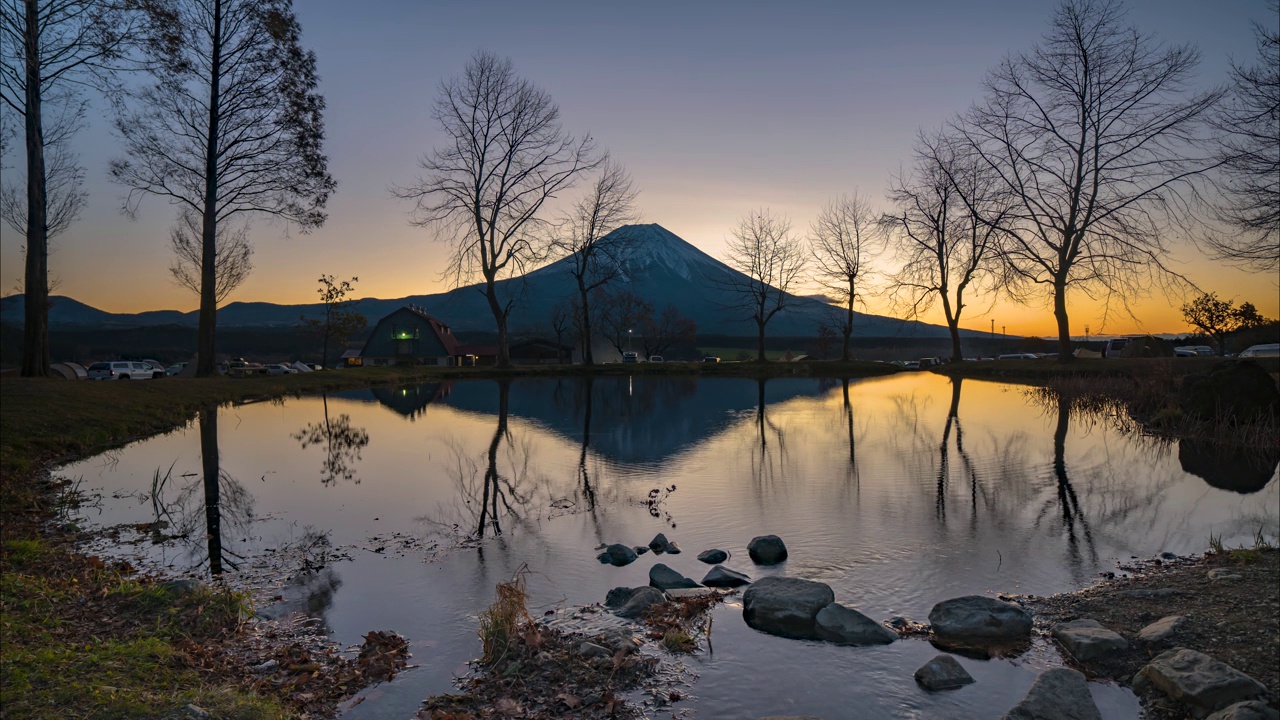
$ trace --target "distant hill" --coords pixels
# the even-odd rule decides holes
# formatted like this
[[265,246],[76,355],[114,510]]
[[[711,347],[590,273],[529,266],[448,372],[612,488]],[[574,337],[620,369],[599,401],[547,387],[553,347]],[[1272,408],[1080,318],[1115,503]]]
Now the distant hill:
[[[755,335],[755,325],[742,315],[731,311],[736,299],[725,288],[733,277],[742,275],[659,225],[626,225],[604,239],[605,243],[625,234],[637,245],[615,286],[634,292],[660,310],[671,303],[696,321],[699,334],[745,336]],[[576,292],[569,257],[536,269],[522,277],[499,282],[499,291],[504,297],[519,296],[509,327],[518,332],[547,326],[553,307]],[[462,332],[492,332],[493,321],[479,284],[442,293],[393,299],[365,298],[355,305],[372,326],[379,319],[405,304],[417,304]],[[163,325],[197,326],[198,312],[158,311],[130,314],[107,313],[65,296],[54,296],[50,314],[50,328],[118,328]],[[320,317],[321,304],[282,305],[262,302],[232,302],[219,310],[218,319],[220,328],[288,327],[297,324],[301,316]],[[816,297],[794,297],[792,305],[769,321],[768,332],[774,336],[814,336],[820,323],[832,324],[834,308]],[[855,313],[855,337],[946,338],[946,327],[861,313]],[[16,295],[0,299],[0,320],[22,324],[23,297]]]

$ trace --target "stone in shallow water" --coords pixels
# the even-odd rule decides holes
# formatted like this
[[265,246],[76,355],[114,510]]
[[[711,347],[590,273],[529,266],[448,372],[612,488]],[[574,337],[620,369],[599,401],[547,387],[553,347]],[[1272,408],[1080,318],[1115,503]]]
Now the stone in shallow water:
[[1220,711],[1211,714],[1206,720],[1280,720],[1280,713],[1263,702],[1259,701],[1247,701],[1234,704]]
[[1053,630],[1053,635],[1061,644],[1077,661],[1086,662],[1102,657],[1109,653],[1127,649],[1128,643],[1123,637],[1092,619],[1081,619],[1058,624]]
[[1224,708],[1234,703],[1265,694],[1266,688],[1247,675],[1205,654],[1185,648],[1175,648],[1156,656],[1140,673],[1156,688],[1173,698],[1203,710],[1213,711]]
[[703,552],[697,556],[698,560],[705,563],[715,565],[725,562],[729,556],[727,552],[719,549],[712,549]]
[[607,546],[604,552],[599,555],[597,559],[604,564],[610,564],[616,566],[624,566],[636,560],[637,556],[635,552],[629,547],[624,545],[615,543]]
[[658,533],[648,544],[649,549],[659,554],[666,552],[670,544],[664,533]]
[[668,590],[676,588],[694,588],[701,587],[697,582],[684,576],[662,563],[657,563],[649,570],[650,585],[661,590]]
[[1032,626],[1031,616],[1016,604],[982,596],[970,595],[943,601],[936,604],[930,612],[929,619],[935,634],[942,640],[985,640],[1003,642],[1029,639]]
[[703,579],[703,584],[709,587],[736,587],[750,583],[750,577],[739,572],[728,569],[720,565],[715,565],[706,575]]
[[617,616],[633,619],[641,617],[651,606],[664,602],[666,598],[662,591],[650,586],[642,586],[635,589],[622,606],[614,612]]
[[1032,685],[1024,699],[1003,716],[1003,720],[1102,720],[1102,716],[1093,701],[1084,674],[1068,668],[1055,668],[1040,674]]
[[758,564],[767,565],[777,564],[784,561],[788,558],[788,551],[781,538],[775,535],[767,535],[753,538],[748,545],[748,552],[751,560]]
[[790,637],[811,638],[816,637],[814,625],[817,614],[825,607],[834,602],[834,592],[827,584],[795,578],[773,576],[759,579],[747,589],[743,596],[744,618],[751,627],[768,633]]
[[707,587],[696,587],[692,588],[676,588],[665,591],[667,596],[672,599],[690,599],[703,597],[717,594],[715,589]]
[[836,643],[850,645],[880,645],[892,643],[898,639],[897,634],[858,611],[836,603],[831,603],[819,611],[815,619],[815,629],[819,638]]
[[945,654],[939,654],[914,672],[914,678],[918,684],[930,691],[941,691],[955,689],[975,682],[971,675],[952,656]]
[[1169,639],[1185,624],[1186,620],[1184,616],[1174,615],[1162,618],[1148,625],[1139,631],[1138,636],[1141,640],[1151,643],[1162,642]]

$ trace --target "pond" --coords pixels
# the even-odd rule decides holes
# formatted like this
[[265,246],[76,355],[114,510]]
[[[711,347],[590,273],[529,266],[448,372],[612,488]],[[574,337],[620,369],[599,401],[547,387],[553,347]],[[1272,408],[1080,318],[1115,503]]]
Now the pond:
[[[1048,594],[1080,588],[1133,557],[1204,551],[1212,534],[1233,545],[1280,532],[1280,489],[1274,460],[1219,458],[1201,448],[1147,438],[1033,399],[1024,386],[906,373],[874,380],[623,377],[448,382],[243,405],[205,412],[190,427],[65,467],[61,472],[102,496],[85,514],[97,525],[149,523],[162,516],[185,538],[136,548],[177,573],[245,572],[261,554],[310,543],[331,561],[282,591],[283,600],[262,612],[311,614],[340,643],[357,645],[368,630],[393,629],[408,638],[418,667],[373,690],[347,718],[407,718],[429,694],[447,692],[479,651],[475,615],[492,601],[495,586],[527,564],[532,602],[539,610],[602,602],[610,587],[647,584],[648,568],[660,561],[697,580],[707,571],[695,555],[713,547],[732,553],[726,565],[757,578],[780,573],[829,583],[839,600],[879,620],[898,614],[924,621],[934,602],[965,594]],[[734,602],[714,610],[713,652],[684,659],[695,679],[683,707],[704,718],[800,714],[846,718],[855,702],[861,716],[990,718],[1016,704],[1039,671],[1062,660],[1045,644],[1014,660],[960,660],[978,683],[953,692],[929,694],[916,687],[911,674],[938,651],[921,639],[864,649],[772,637],[748,628]],[[645,556],[622,568],[597,563],[595,547],[603,543],[645,544],[659,531],[685,549],[681,555]],[[1093,682],[1090,689],[1108,719],[1136,716],[1138,702],[1125,688]],[[791,559],[771,569],[752,565],[745,548],[752,536],[781,535]]]

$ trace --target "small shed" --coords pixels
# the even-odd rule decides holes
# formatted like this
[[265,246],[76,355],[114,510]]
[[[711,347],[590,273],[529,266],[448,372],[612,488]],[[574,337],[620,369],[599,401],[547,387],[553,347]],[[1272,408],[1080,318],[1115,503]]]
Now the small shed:
[[432,365],[449,365],[451,358],[457,355],[458,342],[450,327],[442,321],[428,314],[420,306],[406,305],[379,320],[359,354],[363,366],[373,366],[397,364]]
[[546,338],[531,338],[512,344],[509,349],[511,362],[515,364],[526,365],[549,364],[568,364],[572,362],[573,351],[572,347],[560,344]]

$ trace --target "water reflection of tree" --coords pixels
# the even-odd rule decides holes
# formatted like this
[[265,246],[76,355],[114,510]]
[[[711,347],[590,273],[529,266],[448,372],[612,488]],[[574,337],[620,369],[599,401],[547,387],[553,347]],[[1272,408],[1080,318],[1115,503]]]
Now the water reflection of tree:
[[327,403],[327,395],[322,395],[324,414],[323,422],[310,423],[291,436],[299,441],[303,450],[313,445],[325,444],[326,458],[323,465],[322,483],[327,486],[333,485],[339,480],[361,482],[356,476],[355,466],[361,459],[361,450],[369,444],[369,434],[364,428],[352,426],[350,415],[343,413],[331,419]]
[[761,378],[757,381],[757,406],[755,416],[755,426],[754,451],[751,455],[751,470],[753,481],[758,492],[784,478],[789,464],[785,430],[769,417],[765,391],[767,379]]

